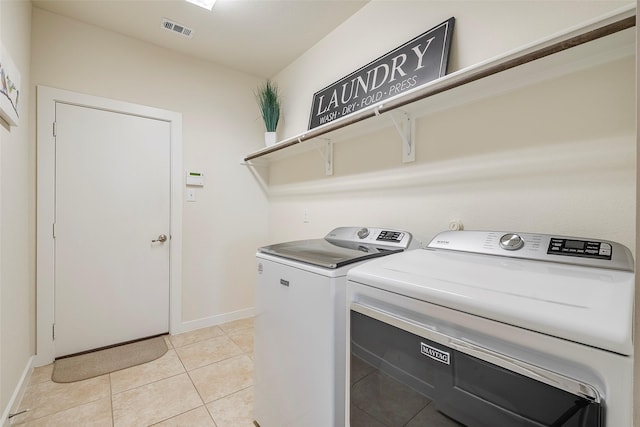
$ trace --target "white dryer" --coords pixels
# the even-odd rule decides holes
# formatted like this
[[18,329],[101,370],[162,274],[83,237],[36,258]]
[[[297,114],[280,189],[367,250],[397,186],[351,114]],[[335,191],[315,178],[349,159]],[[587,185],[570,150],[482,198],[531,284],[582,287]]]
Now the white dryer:
[[346,328],[346,274],[349,269],[371,259],[399,252],[414,246],[411,234],[405,231],[362,227],[341,227],[330,232],[325,238],[282,243],[260,248],[257,254],[257,270],[255,334],[254,347],[254,418],[259,427],[338,427],[344,424],[345,392],[344,388],[346,364],[345,356]]
[[461,231],[440,233],[425,249],[408,251],[354,268],[348,273],[349,335],[348,400],[350,404],[345,424],[352,427],[377,425],[494,427],[499,426],[632,427],[633,355],[632,334],[635,278],[631,252],[620,244],[601,240],[523,233]]

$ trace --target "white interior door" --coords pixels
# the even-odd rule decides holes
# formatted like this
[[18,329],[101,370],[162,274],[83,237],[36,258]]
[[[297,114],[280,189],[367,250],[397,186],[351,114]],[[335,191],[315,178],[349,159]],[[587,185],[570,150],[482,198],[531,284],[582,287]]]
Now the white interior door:
[[[55,357],[66,355],[167,332],[169,328],[170,181],[171,137],[170,122],[56,102],[55,195]],[[167,235],[166,242],[156,241],[160,235]]]

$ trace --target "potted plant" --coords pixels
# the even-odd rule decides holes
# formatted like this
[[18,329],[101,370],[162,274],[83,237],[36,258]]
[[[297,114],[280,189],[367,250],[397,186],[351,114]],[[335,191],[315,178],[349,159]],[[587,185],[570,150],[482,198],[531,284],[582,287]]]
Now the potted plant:
[[269,79],[264,84],[259,87],[256,93],[257,100],[266,129],[265,136],[265,142],[267,146],[274,144],[276,141],[276,130],[280,115],[280,103],[278,89],[277,85]]

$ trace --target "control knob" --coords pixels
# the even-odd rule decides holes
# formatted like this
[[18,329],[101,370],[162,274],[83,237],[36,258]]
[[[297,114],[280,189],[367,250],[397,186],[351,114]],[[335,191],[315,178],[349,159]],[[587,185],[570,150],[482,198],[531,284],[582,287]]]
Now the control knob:
[[513,233],[509,233],[504,235],[500,238],[499,244],[501,248],[512,251],[517,250],[523,247],[525,241],[517,234]]
[[363,239],[367,237],[370,233],[368,228],[362,228],[357,232],[357,236],[361,239]]

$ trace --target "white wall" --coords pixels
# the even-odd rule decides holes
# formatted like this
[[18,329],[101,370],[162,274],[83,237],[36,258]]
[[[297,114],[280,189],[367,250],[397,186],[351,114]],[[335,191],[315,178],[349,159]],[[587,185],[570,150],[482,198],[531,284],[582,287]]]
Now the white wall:
[[28,101],[32,95],[32,89],[29,83],[30,69],[30,49],[31,3],[27,1],[0,1],[0,39],[21,73],[21,87],[19,111],[20,120],[19,126],[9,128],[0,124],[0,414],[5,412],[22,375],[28,367],[31,355],[35,353],[35,146],[32,139],[34,133],[31,121],[33,114]]
[[266,242],[267,201],[248,169],[240,164],[243,154],[261,148],[263,138],[259,113],[252,90],[260,83],[259,79],[70,19],[35,8],[33,14],[32,52],[33,60],[32,83],[55,87],[180,112],[183,116],[184,168],[205,173],[205,186],[197,191],[197,201],[193,203],[184,202],[182,317],[188,328],[208,325],[238,315],[249,315],[253,306],[254,273],[252,268],[255,248]]
[[[447,228],[450,220],[461,219],[467,229],[503,229],[616,239],[633,249],[635,244],[635,134],[634,59],[627,59],[593,70],[581,72],[427,116],[417,122],[417,161],[412,164],[401,164],[399,136],[392,129],[335,145],[333,177],[326,177],[318,153],[313,152],[277,161],[270,165],[270,240],[277,241],[321,236],[336,225],[365,225],[395,227],[412,231],[419,239],[428,241],[435,233]],[[284,138],[305,131],[313,93],[453,15],[455,19],[450,72],[492,57],[593,18],[620,7],[626,2],[541,2],[531,1],[505,2],[373,1],[278,75],[277,80],[285,96]],[[310,223],[302,222],[304,209],[309,213]]]

